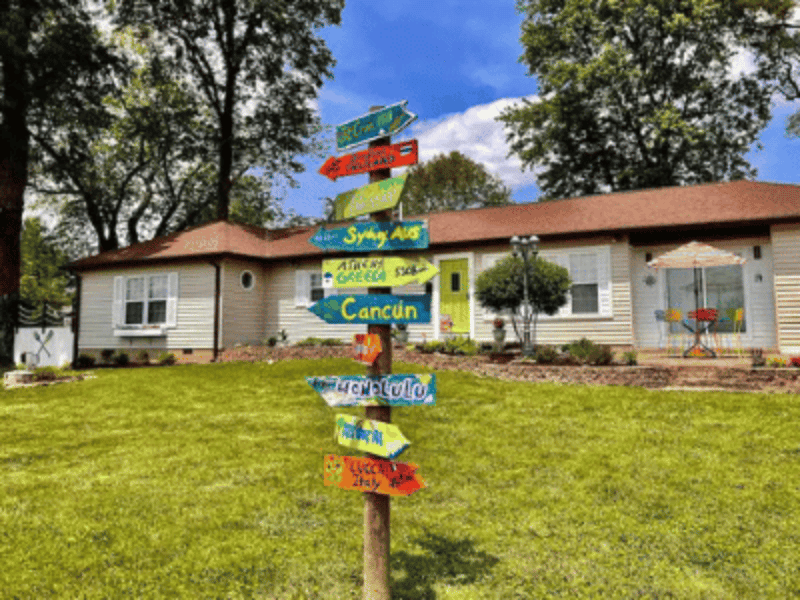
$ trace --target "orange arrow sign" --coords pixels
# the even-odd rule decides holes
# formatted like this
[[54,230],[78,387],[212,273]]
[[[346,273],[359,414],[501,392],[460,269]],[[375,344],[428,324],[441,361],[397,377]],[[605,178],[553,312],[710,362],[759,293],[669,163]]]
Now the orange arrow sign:
[[350,490],[396,496],[407,496],[415,491],[426,487],[425,482],[415,473],[419,465],[398,463],[392,461],[365,457],[341,456],[330,454],[325,456],[324,465],[324,485],[337,487]]
[[418,160],[418,143],[416,139],[388,146],[378,147],[339,157],[329,157],[318,172],[335,181],[338,177],[343,176],[361,174],[380,169],[392,168],[417,164]]
[[355,360],[369,364],[374,363],[381,351],[383,351],[379,334],[355,334],[354,338]]

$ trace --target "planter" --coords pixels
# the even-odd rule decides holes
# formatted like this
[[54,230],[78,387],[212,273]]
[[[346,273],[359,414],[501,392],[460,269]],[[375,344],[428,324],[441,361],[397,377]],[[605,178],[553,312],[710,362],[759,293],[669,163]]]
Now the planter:
[[504,329],[497,328],[493,330],[493,338],[495,342],[499,343],[504,342],[506,335],[506,330]]
[[401,330],[395,330],[395,340],[397,344],[403,345],[407,344],[409,337],[409,333],[406,329],[405,331]]

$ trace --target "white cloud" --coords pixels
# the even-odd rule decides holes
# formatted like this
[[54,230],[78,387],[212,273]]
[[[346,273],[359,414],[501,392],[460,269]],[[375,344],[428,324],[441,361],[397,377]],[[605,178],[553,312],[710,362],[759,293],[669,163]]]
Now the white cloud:
[[511,99],[503,98],[488,104],[474,106],[463,112],[447,115],[435,121],[423,121],[411,126],[410,132],[419,140],[420,162],[427,161],[440,154],[448,154],[452,151],[458,151],[472,159],[485,165],[488,171],[501,178],[514,192],[519,188],[535,184],[535,174],[528,170],[522,172],[520,159],[508,155],[509,151],[503,124],[495,119],[504,109],[521,102],[520,98]]

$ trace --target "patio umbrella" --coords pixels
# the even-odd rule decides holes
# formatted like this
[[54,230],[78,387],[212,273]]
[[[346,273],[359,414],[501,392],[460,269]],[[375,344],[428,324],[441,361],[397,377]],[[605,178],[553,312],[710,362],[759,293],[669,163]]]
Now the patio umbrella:
[[[700,310],[699,301],[699,286],[698,271],[703,268],[710,267],[736,265],[746,263],[745,259],[734,254],[697,241],[692,241],[662,255],[648,262],[648,266],[654,268],[692,268],[694,272],[694,290],[696,310]],[[695,326],[695,344],[684,353],[685,355],[696,346],[700,345],[700,332],[699,327]],[[714,352],[707,348],[711,355],[715,356]]]

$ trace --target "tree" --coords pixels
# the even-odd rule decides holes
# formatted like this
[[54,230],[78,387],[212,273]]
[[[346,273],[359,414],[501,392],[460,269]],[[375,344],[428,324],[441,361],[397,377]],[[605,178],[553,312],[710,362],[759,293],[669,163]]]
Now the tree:
[[25,191],[29,177],[30,153],[30,132],[47,119],[53,106],[76,105],[93,106],[105,90],[96,81],[96,74],[105,70],[113,60],[93,34],[83,3],[69,0],[1,0],[0,5],[0,362],[11,360],[13,347],[13,324],[16,318],[16,305],[19,295],[21,257],[20,244]]
[[524,298],[524,277],[525,265],[521,258],[509,256],[479,275],[476,282],[476,297],[482,306],[495,312],[509,311],[515,332],[519,340],[524,340],[520,328],[526,332],[533,322],[533,332],[532,343],[535,344],[538,313],[553,315],[567,303],[571,282],[568,269],[539,258],[527,263],[528,296],[532,309],[529,314],[523,315],[519,325],[517,320]]
[[228,218],[231,186],[243,173],[256,164],[271,174],[301,172],[304,168],[294,157],[311,150],[308,139],[319,130],[319,123],[312,103],[324,77],[331,77],[334,60],[323,40],[316,36],[316,30],[326,25],[340,23],[343,0],[316,0],[304,2],[265,0],[119,0],[117,23],[140,27],[144,36],[152,28],[157,39],[162,39],[182,73],[199,92],[210,115],[217,160],[216,197],[219,218]]
[[457,151],[451,151],[449,155],[440,154],[428,162],[420,164],[411,169],[401,196],[404,214],[417,214],[447,210],[461,210],[469,208],[505,205],[511,203],[511,190],[497,177],[489,173],[483,165],[474,161]]
[[70,277],[62,268],[68,261],[68,257],[59,247],[58,241],[49,235],[38,218],[27,218],[24,222],[21,240],[22,270],[20,285],[20,299],[22,303],[32,308],[31,319],[37,321],[42,318],[46,303],[51,306],[71,304],[74,293],[69,290]]
[[732,66],[737,50],[748,44],[755,49],[755,35],[750,29],[760,16],[742,3],[713,0],[625,0],[521,0],[523,61],[538,81],[538,98],[507,109],[499,118],[506,125],[511,152],[519,156],[525,167],[541,169],[537,181],[546,198],[569,197],[615,191],[690,184],[755,176],[755,171],[744,157],[770,117],[770,98],[775,85],[765,79],[767,69],[752,74],[733,74]]

